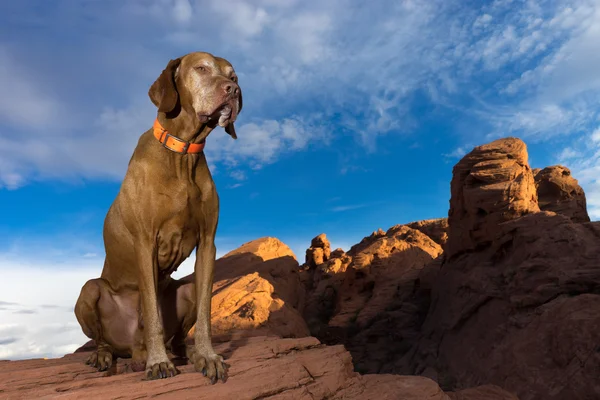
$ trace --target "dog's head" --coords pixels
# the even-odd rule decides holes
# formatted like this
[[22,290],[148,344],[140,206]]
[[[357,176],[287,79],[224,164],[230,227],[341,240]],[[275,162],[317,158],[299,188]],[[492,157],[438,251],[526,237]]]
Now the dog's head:
[[234,126],[234,122],[242,108],[242,95],[237,76],[231,64],[225,59],[203,52],[195,52],[170,61],[159,77],[153,84],[148,93],[151,100],[158,108],[159,112],[171,113],[178,107],[196,115],[201,123],[205,123],[214,127],[218,125],[224,127],[226,132],[234,138],[237,138]]

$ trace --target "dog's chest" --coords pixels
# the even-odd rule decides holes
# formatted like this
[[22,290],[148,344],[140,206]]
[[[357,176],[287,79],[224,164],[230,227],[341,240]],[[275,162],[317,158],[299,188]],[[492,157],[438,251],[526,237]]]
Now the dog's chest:
[[163,225],[158,234],[158,265],[159,269],[163,275],[169,275],[175,271],[184,260],[188,258],[198,243],[198,229],[196,224],[189,220],[185,221],[184,218],[175,218]]

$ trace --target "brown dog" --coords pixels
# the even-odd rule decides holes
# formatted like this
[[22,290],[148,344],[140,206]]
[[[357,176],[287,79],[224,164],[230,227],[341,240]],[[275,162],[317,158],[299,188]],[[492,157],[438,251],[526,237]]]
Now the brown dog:
[[[227,133],[236,138],[233,124],[242,106],[242,97],[235,72],[230,62],[207,53],[196,52],[171,61],[149,90],[149,97],[159,109],[154,127],[142,134],[132,157],[120,190],[105,219],[104,236],[106,256],[101,278],[88,281],[83,287],[75,308],[75,313],[84,333],[97,343],[98,349],[87,362],[101,370],[109,369],[115,356],[130,357],[145,364],[147,378],[152,379],[174,376],[178,371],[166,354],[166,343],[170,340],[172,353],[186,356],[184,340],[189,330],[196,324],[194,346],[186,350],[197,371],[205,373],[213,384],[218,378],[225,379],[226,365],[212,347],[210,322],[213,273],[216,251],[214,242],[219,212],[219,199],[202,149],[206,138],[217,125],[224,127]],[[173,280],[169,276],[191,253],[196,247],[195,282]]]

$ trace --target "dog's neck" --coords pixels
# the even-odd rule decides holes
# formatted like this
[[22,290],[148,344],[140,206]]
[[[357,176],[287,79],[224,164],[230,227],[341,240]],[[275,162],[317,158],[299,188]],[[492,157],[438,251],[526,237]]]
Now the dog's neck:
[[213,124],[202,123],[194,113],[190,113],[181,108],[176,116],[162,112],[158,112],[157,117],[158,121],[169,134],[187,142],[194,143],[202,143],[214,128]]

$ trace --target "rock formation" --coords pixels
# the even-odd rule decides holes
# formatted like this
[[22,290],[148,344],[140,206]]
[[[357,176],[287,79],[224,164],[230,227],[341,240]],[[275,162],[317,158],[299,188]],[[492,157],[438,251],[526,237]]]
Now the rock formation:
[[[291,249],[276,238],[265,237],[246,243],[216,261],[211,309],[212,330],[216,341],[228,340],[231,334],[238,331],[243,331],[245,335],[276,335],[280,337],[300,337],[309,336],[309,331],[300,313],[304,306],[305,292],[298,275],[299,266]],[[193,329],[188,336],[192,337]],[[190,275],[183,279],[191,279]]]
[[[380,230],[365,238],[346,253],[336,251],[322,269],[311,276],[312,285],[307,287],[307,305],[304,312],[310,331],[326,343],[342,343],[351,351],[357,371],[365,373],[382,373],[393,372],[393,359],[402,357],[418,335],[418,328],[426,312],[428,300],[416,295],[414,291],[415,283],[421,269],[441,254],[441,246],[419,230],[398,224],[387,231]],[[423,228],[431,224],[418,225]]]
[[474,250],[493,241],[499,224],[532,213],[540,211],[537,200],[537,195],[533,175],[528,162],[528,155],[525,143],[519,139],[507,138],[477,147],[463,158],[454,168],[451,189],[450,209],[448,215],[449,237],[444,249],[447,257],[451,257],[462,251]]
[[563,166],[557,165],[544,168],[543,170],[534,170],[536,189],[537,187],[538,200],[540,209],[544,211],[552,211],[569,217],[575,222],[589,222],[590,220],[587,211],[586,200],[584,192],[576,179],[571,174],[570,170]]
[[[398,361],[399,369],[412,356],[413,373],[434,377],[443,388],[467,387],[485,383],[494,383],[516,393],[521,400],[540,399],[600,399],[600,386],[596,384],[600,365],[600,246],[600,223],[576,223],[572,213],[564,212],[569,216],[539,211],[524,144],[516,139],[509,138],[476,148],[456,165],[452,182],[449,218],[449,239],[444,260],[430,272],[429,280],[432,284],[430,308],[422,328],[422,337],[406,359]],[[548,192],[541,190],[541,196],[546,198]]]
[[413,222],[406,225],[410,228],[418,230],[428,236],[438,244],[444,246],[447,241],[448,237],[448,227],[449,227],[447,218],[441,218],[437,219],[432,219]]
[[306,266],[310,268],[314,268],[324,263],[329,260],[331,253],[330,244],[325,234],[321,234],[311,240],[311,246],[306,252]]
[[330,244],[324,233],[314,238],[311,242],[311,246],[307,251],[307,261],[302,270],[301,278],[304,282],[307,295],[306,306],[305,304],[303,315],[312,334],[319,334],[324,325],[324,321],[328,321],[335,309],[337,294],[343,279],[344,273],[352,260],[342,249],[337,249],[330,253],[327,260],[317,265],[313,257],[309,256],[316,249],[330,248]]

